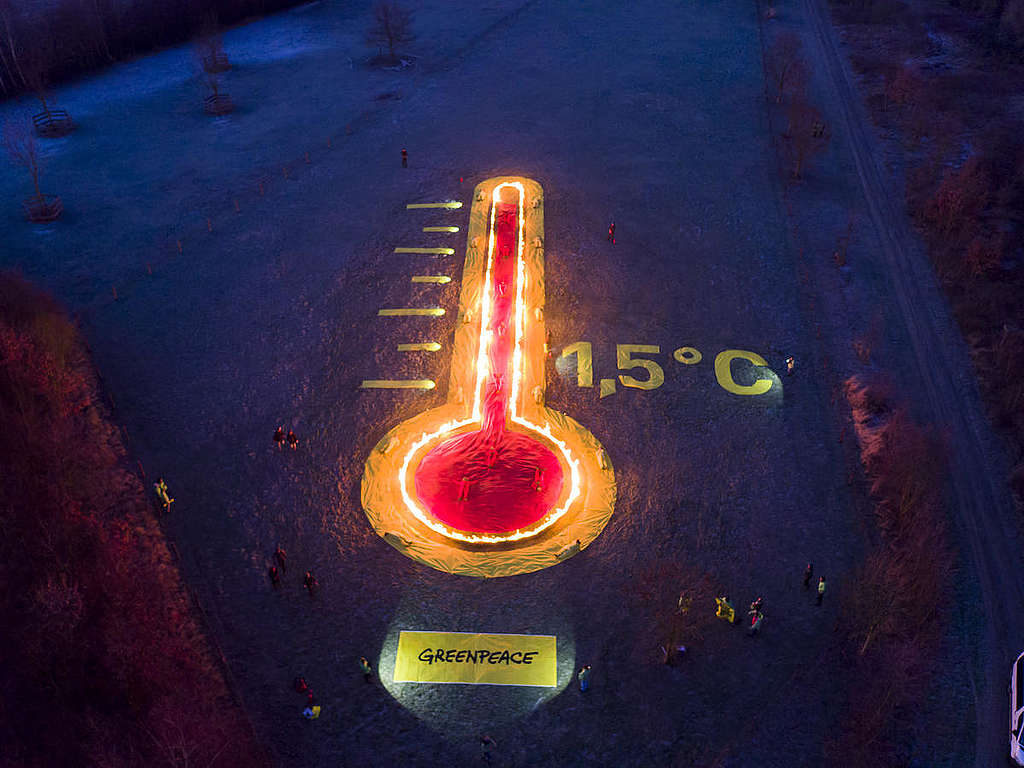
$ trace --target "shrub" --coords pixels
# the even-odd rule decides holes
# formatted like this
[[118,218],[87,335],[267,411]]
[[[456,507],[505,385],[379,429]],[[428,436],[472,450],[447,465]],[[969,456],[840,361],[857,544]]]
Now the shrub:
[[934,430],[922,428],[891,402],[891,387],[883,380],[852,377],[844,385],[860,447],[861,458],[875,502],[875,516],[882,542],[868,555],[849,588],[844,590],[837,629],[840,655],[849,665],[851,677],[842,730],[826,744],[826,753],[839,764],[865,767],[897,763],[898,730],[907,726],[907,713],[925,688],[945,622],[944,596],[952,574],[952,553],[948,544],[942,494],[945,472],[945,447]]
[[798,36],[792,32],[782,32],[766,53],[766,69],[769,80],[772,84],[776,103],[781,103],[786,96],[802,96],[806,87],[807,74],[805,61],[802,56],[802,45]]
[[795,98],[787,108],[787,131],[784,135],[784,144],[792,178],[800,179],[806,167],[812,158],[825,150],[831,137],[829,129],[819,108],[801,98]]
[[969,274],[975,277],[982,276],[1000,267],[1003,260],[1003,238],[997,235],[992,237],[975,236],[968,245],[964,258],[965,267]]
[[938,233],[944,236],[973,231],[977,225],[977,218],[988,203],[990,191],[990,183],[989,178],[977,155],[973,155],[958,169],[947,172],[938,188],[926,204],[923,211],[925,220]]

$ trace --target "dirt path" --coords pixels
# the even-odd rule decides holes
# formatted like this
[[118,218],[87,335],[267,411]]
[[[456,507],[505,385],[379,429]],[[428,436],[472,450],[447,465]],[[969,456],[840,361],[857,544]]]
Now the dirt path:
[[822,0],[802,0],[815,44],[807,51],[813,66],[826,72],[841,105],[841,118],[846,128],[865,200],[890,270],[893,288],[909,335],[930,418],[949,432],[951,451],[951,486],[954,491],[957,529],[981,585],[988,622],[984,680],[975,680],[977,729],[975,764],[979,768],[996,765],[1006,757],[1006,675],[1010,661],[1020,650],[1022,623],[1012,608],[1024,604],[1024,590],[1019,576],[1021,569],[1013,507],[1000,465],[1001,461],[981,404],[966,348],[920,244],[916,241],[901,203],[892,197],[879,164],[873,133],[847,61]]

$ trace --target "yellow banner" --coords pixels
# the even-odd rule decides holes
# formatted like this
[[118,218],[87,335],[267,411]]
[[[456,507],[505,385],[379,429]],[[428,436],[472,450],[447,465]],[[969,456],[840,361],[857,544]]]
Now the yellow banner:
[[543,635],[487,634],[448,632],[400,631],[394,674],[394,682],[488,684],[492,685],[557,686],[556,652],[556,637]]

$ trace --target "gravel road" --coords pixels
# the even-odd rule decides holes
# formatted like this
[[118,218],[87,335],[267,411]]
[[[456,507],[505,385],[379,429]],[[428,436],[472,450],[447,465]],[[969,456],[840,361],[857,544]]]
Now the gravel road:
[[949,431],[950,445],[951,487],[958,534],[980,581],[988,626],[984,679],[975,681],[977,729],[976,768],[989,768],[1005,760],[1008,739],[1006,690],[1010,662],[1024,649],[1024,622],[1018,609],[1024,602],[1024,587],[1018,524],[1006,481],[1005,463],[985,416],[967,349],[919,239],[913,233],[902,199],[893,193],[891,180],[882,172],[877,140],[824,0],[801,0],[816,43],[810,49],[813,65],[823,69],[836,93],[867,206],[890,269],[893,291],[908,334],[931,421]]

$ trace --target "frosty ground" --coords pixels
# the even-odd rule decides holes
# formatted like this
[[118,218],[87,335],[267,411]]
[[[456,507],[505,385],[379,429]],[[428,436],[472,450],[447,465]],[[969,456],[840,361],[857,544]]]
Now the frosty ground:
[[[22,223],[9,203],[0,214],[6,243],[0,260],[53,290],[80,316],[132,447],[148,472],[164,474],[177,501],[167,524],[191,583],[203,599],[255,727],[282,766],[452,765],[480,761],[476,734],[490,733],[501,765],[638,765],[817,766],[824,741],[841,723],[842,686],[822,664],[846,576],[862,554],[866,515],[862,489],[846,484],[851,463],[815,356],[825,349],[797,283],[797,252],[788,227],[766,110],[757,10],[735,4],[436,2],[420,4],[413,68],[392,73],[363,66],[367,4],[317,3],[228,32],[224,45],[235,66],[222,83],[241,108],[214,122],[200,108],[203,94],[189,49],[169,49],[59,90],[57,100],[81,125],[75,134],[49,147],[43,187],[65,198],[65,219],[44,228]],[[556,350],[581,339],[594,343],[595,378],[615,377],[615,344],[659,344],[666,384],[651,392],[578,388],[572,365],[549,366],[548,405],[571,414],[602,441],[616,468],[620,500],[605,532],[579,557],[534,574],[482,582],[435,572],[405,558],[373,534],[358,502],[362,463],[375,442],[396,422],[443,401],[463,250],[460,235],[425,235],[423,225],[465,225],[468,212],[408,212],[405,203],[468,198],[475,183],[498,174],[528,175],[546,189],[547,320]],[[364,685],[356,661],[363,654],[376,663],[399,629],[557,634],[561,652],[558,690]],[[636,586],[666,563],[707,574],[740,605],[763,593],[767,618],[761,638],[716,625],[677,670],[661,666],[653,618],[636,601]],[[947,726],[912,749],[923,765],[963,765],[974,747],[959,640],[930,711]],[[737,397],[717,386],[711,361],[727,347],[757,351],[778,372],[793,353],[799,368],[763,397]],[[886,307],[888,288],[867,230],[855,249],[865,264],[858,289],[833,324],[840,328]],[[840,230],[854,194],[841,135],[814,183],[834,197],[811,229]],[[432,393],[361,392],[367,378],[432,378],[440,383]],[[304,722],[290,680],[301,673],[325,707],[319,722]],[[264,571],[277,541],[290,553],[284,590],[271,591]],[[444,318],[376,318],[378,308],[429,305],[448,308]],[[830,581],[821,609],[799,584],[807,560]],[[302,439],[299,451],[278,453],[269,438],[279,422]],[[454,257],[395,255],[395,246],[451,245]],[[575,666],[593,664],[593,689],[583,696],[567,680]],[[3,201],[27,194],[25,178],[7,173],[0,181]],[[902,331],[893,319],[879,354],[898,360]],[[442,341],[440,353],[398,353],[397,343]],[[703,362],[685,367],[670,357],[682,345],[700,349]],[[453,275],[447,287],[410,285],[416,273]],[[311,601],[299,586],[305,569],[315,572],[323,590]],[[685,584],[665,583],[665,612]],[[619,242],[603,240],[614,219]],[[969,579],[958,601],[972,602]]]

